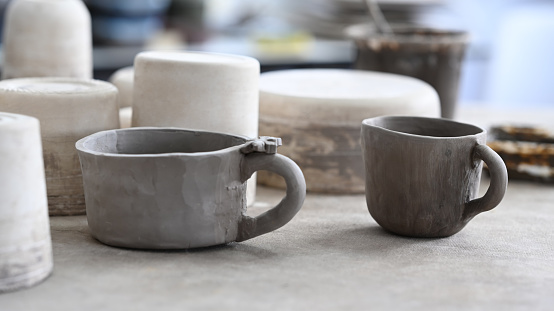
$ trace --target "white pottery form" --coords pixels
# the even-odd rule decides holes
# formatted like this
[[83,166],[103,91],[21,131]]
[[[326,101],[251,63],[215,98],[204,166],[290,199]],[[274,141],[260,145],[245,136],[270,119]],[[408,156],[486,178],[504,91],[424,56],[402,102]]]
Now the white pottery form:
[[25,114],[38,118],[41,123],[41,128],[50,215],[77,215],[85,213],[85,206],[81,173],[77,152],[74,147],[76,141],[88,135],[103,130],[119,128],[119,119],[117,105],[117,89],[109,83],[95,80],[63,78],[28,78],[5,80],[0,82],[0,110],[15,113]]
[[122,129],[125,128],[129,128],[131,127],[132,111],[132,107],[125,107],[119,109],[120,128]]
[[6,113],[0,113],[0,293],[19,289],[31,286],[43,280],[52,272],[53,264],[47,201],[39,122],[36,118],[26,116]]
[[134,80],[134,69],[131,65],[130,67],[125,67],[118,70],[109,78],[109,82],[116,86],[119,92],[118,101],[119,108],[131,107],[132,105],[133,90]]
[[4,24],[3,45],[3,66],[2,79],[29,77],[65,77],[92,78],[92,39],[90,14],[81,0],[13,0],[7,10]]
[[[259,62],[251,57],[211,53],[168,51],[153,51],[137,54],[134,66],[135,71],[132,122],[133,127],[150,126],[167,126],[219,132],[244,136],[253,138],[258,136],[258,87],[260,68]],[[255,177],[248,182],[248,202],[253,203],[255,196]]]
[[[102,242],[112,246],[153,249],[185,249],[218,245],[235,241],[240,242],[274,230],[289,222],[302,206],[305,195],[305,182],[301,171],[293,161],[276,153],[281,140],[268,137],[251,140],[245,137],[219,133],[173,128],[157,128],[140,127],[99,132],[79,140],[76,145],[82,166],[85,191],[88,223],[93,236]],[[283,177],[287,184],[286,196],[275,207],[256,217],[246,216],[246,181],[256,170],[269,170]]]
[[[283,138],[284,145],[280,151],[298,163],[305,175],[308,191],[328,193],[365,193],[362,155],[360,145],[360,123],[366,118],[384,115],[405,115],[435,117],[440,117],[440,106],[437,93],[430,85],[414,78],[391,74],[363,71],[336,69],[300,69],[268,72],[261,75],[260,82],[260,135],[270,134]],[[280,188],[284,187],[281,179],[270,173],[260,171],[259,178],[260,183]]]

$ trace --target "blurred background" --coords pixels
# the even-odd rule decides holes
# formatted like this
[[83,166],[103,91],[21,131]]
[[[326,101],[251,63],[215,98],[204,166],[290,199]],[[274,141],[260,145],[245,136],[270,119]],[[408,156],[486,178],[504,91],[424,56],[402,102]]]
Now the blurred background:
[[[362,0],[102,0],[84,0],[91,14],[94,40],[94,74],[97,79],[106,79],[117,69],[132,65],[134,57],[139,51],[158,49],[177,49],[241,54],[258,58],[264,71],[288,68],[351,68],[356,55],[355,45],[343,35],[344,29],[350,25],[370,22]],[[484,101],[504,107],[519,105],[534,106],[554,106],[554,59],[551,55],[554,47],[554,0],[380,0],[379,3],[387,19],[393,24],[422,25],[448,29],[467,30],[472,37],[463,68],[459,97],[463,105],[474,105]],[[1,17],[9,0],[0,0]]]

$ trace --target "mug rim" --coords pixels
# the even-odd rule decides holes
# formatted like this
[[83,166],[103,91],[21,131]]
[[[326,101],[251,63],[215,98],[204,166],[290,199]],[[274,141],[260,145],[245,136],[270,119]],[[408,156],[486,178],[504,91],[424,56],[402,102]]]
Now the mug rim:
[[[208,154],[217,154],[231,152],[243,148],[247,142],[253,139],[245,136],[212,131],[199,130],[173,127],[134,127],[130,128],[106,130],[95,133],[82,138],[76,142],[75,146],[78,151],[97,156],[117,158],[143,158],[166,157],[187,156],[191,157],[204,156]],[[142,131],[140,130],[155,131],[164,131],[191,132],[195,134],[213,134],[232,137],[243,141],[243,143],[225,148],[210,151],[194,152],[180,152],[158,153],[126,154],[96,151],[86,147],[86,143],[110,132],[119,132]]]
[[[466,139],[469,137],[474,137],[487,134],[487,132],[485,129],[479,126],[467,123],[455,121],[450,119],[442,118],[437,118],[427,117],[390,115],[388,116],[382,116],[369,118],[362,120],[362,127],[370,127],[379,129],[391,134],[409,137],[413,138],[435,140],[455,140]],[[383,120],[386,119],[404,119],[402,120],[415,119],[421,121],[440,122],[460,125],[465,127],[472,128],[479,131],[473,134],[453,136],[435,136],[414,134],[401,131],[394,130],[381,126],[374,124],[370,124],[370,121],[377,120]]]
[[470,34],[465,30],[457,28],[446,28],[426,26],[396,25],[391,25],[393,31],[396,31],[393,36],[380,34],[373,29],[371,24],[363,23],[348,25],[343,32],[346,37],[352,40],[365,41],[377,40],[384,43],[415,44],[468,44],[470,40]]

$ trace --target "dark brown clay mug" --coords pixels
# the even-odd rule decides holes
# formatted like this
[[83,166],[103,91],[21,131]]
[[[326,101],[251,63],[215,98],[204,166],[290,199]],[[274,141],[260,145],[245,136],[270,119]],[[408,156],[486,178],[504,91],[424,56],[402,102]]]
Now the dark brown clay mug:
[[[497,206],[504,196],[507,186],[507,172],[504,162],[495,152],[486,145],[486,131],[476,126],[443,119],[389,116],[367,119],[362,122],[362,145],[366,177],[366,199],[369,212],[379,225],[391,232],[401,235],[415,237],[447,237],[460,231],[473,217],[482,212],[490,210]],[[483,198],[477,198],[482,168],[482,160],[486,163],[490,171],[491,179],[490,186]]]

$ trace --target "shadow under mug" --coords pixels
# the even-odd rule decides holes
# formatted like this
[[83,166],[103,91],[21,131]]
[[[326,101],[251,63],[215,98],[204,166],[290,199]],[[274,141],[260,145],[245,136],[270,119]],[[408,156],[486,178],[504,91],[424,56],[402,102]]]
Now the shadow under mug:
[[[82,168],[88,222],[92,235],[103,243],[114,246],[149,249],[184,249],[211,246],[236,241],[243,241],[274,230],[289,222],[300,209],[305,198],[306,187],[302,172],[292,160],[275,153],[281,139],[267,137],[251,140],[244,137],[218,133],[171,128],[131,128],[100,132],[81,139],[76,144]],[[283,176],[287,184],[286,196],[277,206],[254,218],[244,215],[246,211],[246,180],[257,170],[267,170]]]
[[[362,144],[366,177],[366,199],[369,212],[379,225],[391,232],[401,235],[415,237],[445,237],[457,233],[477,214],[494,208],[500,203],[506,191],[508,178],[505,164],[499,156],[486,145],[486,131],[476,126],[443,119],[389,116],[367,119],[362,122]],[[482,168],[482,160],[486,163],[490,171],[491,177],[490,187],[482,198],[477,198]]]

